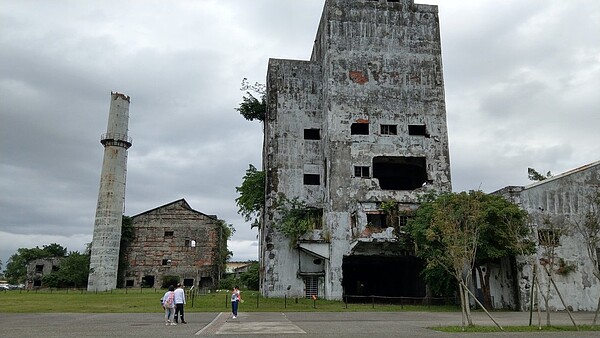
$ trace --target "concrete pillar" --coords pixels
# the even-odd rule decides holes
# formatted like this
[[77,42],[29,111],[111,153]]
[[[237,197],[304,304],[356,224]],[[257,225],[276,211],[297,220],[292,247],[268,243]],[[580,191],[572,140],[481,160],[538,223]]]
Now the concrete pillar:
[[116,288],[122,220],[124,209],[126,178],[127,150],[132,144],[131,138],[128,137],[128,126],[130,97],[119,92],[111,92],[111,100],[107,130],[101,137],[101,142],[105,149],[101,175],[90,260],[90,271],[88,281],[88,291],[106,291]]

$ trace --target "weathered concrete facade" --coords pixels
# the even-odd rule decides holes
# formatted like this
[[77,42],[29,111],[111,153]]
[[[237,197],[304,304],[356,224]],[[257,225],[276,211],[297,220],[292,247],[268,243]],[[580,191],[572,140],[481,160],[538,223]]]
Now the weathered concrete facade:
[[[592,311],[596,309],[600,295],[600,284],[593,274],[594,269],[593,264],[588,255],[583,237],[571,224],[575,221],[581,221],[584,214],[590,207],[590,196],[600,191],[600,161],[564,173],[524,187],[510,186],[495,192],[504,196],[520,206],[529,213],[533,237],[538,245],[536,255],[517,258],[516,280],[512,278],[510,267],[506,266],[492,272],[501,277],[490,280],[490,289],[498,295],[503,295],[502,302],[496,301],[495,307],[512,307],[517,305],[522,310],[530,309],[533,265],[544,260],[544,248],[540,244],[540,231],[548,231],[548,226],[544,220],[550,220],[560,235],[556,237],[555,256],[566,265],[572,266],[576,269],[565,274],[554,273],[553,278],[568,306],[577,311]],[[556,291],[551,287],[549,306],[551,310],[565,310]],[[542,287],[546,287],[550,281],[539,265],[537,276]],[[540,307],[545,310],[545,306],[540,295]],[[518,298],[510,297],[514,293]]]
[[187,286],[212,289],[219,280],[223,267],[219,260],[220,250],[227,248],[218,247],[225,239],[219,220],[214,216],[207,215],[192,209],[184,198],[131,217],[134,233],[134,239],[126,250],[125,257],[127,264],[124,281],[126,287],[161,287],[164,276],[178,276],[183,283]]
[[26,288],[39,287],[44,286],[42,282],[42,278],[47,275],[59,269],[63,257],[55,257],[53,258],[44,258],[32,260],[27,263],[27,275]]
[[88,291],[106,291],[116,288],[118,264],[121,234],[121,225],[124,209],[127,159],[127,149],[132,145],[132,141],[128,134],[129,109],[130,97],[117,92],[111,92],[111,100],[107,130],[106,134],[102,135],[101,142],[105,148],[95,220],[90,261],[90,271],[88,281]]
[[[437,6],[416,4],[412,1],[326,0],[310,61],[269,59],[267,82],[267,112],[264,125],[263,169],[266,173],[266,205],[260,233],[261,249],[262,293],[267,296],[307,296],[312,294],[330,299],[341,299],[343,295],[382,294],[394,290],[394,295],[424,295],[424,286],[417,281],[419,261],[395,246],[402,225],[417,206],[419,196],[428,191],[449,192],[451,188],[440,36]],[[297,198],[312,207],[322,210],[322,225],[293,244],[275,228],[280,216],[275,209],[277,200],[282,195],[289,199]],[[392,220],[382,210],[382,201],[398,203]],[[406,279],[395,274],[411,275],[413,279]],[[393,277],[384,275],[390,270]]]

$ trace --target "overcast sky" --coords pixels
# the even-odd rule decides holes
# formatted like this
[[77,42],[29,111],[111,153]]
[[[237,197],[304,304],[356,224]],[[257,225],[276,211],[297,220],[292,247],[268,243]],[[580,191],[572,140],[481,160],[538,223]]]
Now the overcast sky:
[[[234,109],[241,100],[240,82],[243,78],[264,83],[268,58],[309,59],[324,0],[298,0],[92,1],[0,0],[0,258],[4,264],[17,248],[41,246],[56,242],[72,250],[82,251],[92,236],[103,154],[100,135],[106,131],[111,90],[131,95],[129,130],[134,145],[129,149],[125,214],[131,216],[184,197],[195,210],[215,215],[233,225],[237,230],[230,244],[235,260],[257,259],[257,233],[237,214],[236,189],[250,163],[261,167],[262,125],[246,121]],[[557,174],[600,159],[600,0],[416,0],[420,3],[439,4],[453,187],[454,191],[477,189],[490,192],[508,185],[528,185],[527,167]]]

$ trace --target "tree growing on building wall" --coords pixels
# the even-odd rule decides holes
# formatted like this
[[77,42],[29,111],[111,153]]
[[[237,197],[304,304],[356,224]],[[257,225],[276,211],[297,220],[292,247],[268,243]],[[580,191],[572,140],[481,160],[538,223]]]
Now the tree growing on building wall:
[[236,204],[239,208],[238,213],[244,216],[245,220],[250,222],[253,218],[252,227],[258,226],[260,215],[264,208],[265,200],[265,175],[263,171],[259,171],[256,167],[250,164],[243,179],[241,186],[235,188],[239,195],[235,200]]
[[[588,207],[582,215],[582,216],[572,220],[573,226],[582,237],[584,241],[588,257],[590,258],[593,268],[593,274],[600,284],[600,199],[600,189],[587,197],[587,201]],[[597,320],[600,310],[600,296],[599,298],[593,322],[593,325],[596,325]]]
[[301,201],[297,198],[289,199],[282,194],[278,197],[276,210],[279,215],[279,221],[275,223],[275,228],[280,231],[290,239],[292,245],[295,245],[300,237],[310,231],[321,227],[322,221],[322,210],[320,209],[308,206],[305,202]]
[[529,180],[537,182],[542,181],[548,178],[552,177],[552,175],[550,171],[548,171],[545,175],[540,173],[533,168],[528,168],[528,176]]
[[248,82],[247,78],[242,79],[242,85],[241,90],[246,92],[238,108],[235,108],[246,120],[253,121],[253,120],[264,121],[266,110],[266,86],[257,82],[253,85]]
[[117,278],[117,286],[121,286],[121,287],[125,285],[125,273],[129,266],[126,257],[126,252],[134,238],[134,232],[133,223],[131,217],[123,215],[122,217],[121,236],[119,254],[119,258]]

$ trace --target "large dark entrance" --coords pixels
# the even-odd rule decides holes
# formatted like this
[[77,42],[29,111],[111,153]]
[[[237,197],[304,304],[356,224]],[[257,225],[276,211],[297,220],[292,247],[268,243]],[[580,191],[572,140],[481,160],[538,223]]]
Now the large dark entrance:
[[425,284],[420,276],[423,267],[421,261],[417,258],[413,256],[392,256],[362,255],[344,256],[342,267],[343,271],[343,279],[342,284],[345,296],[375,296],[398,297],[425,297]]

